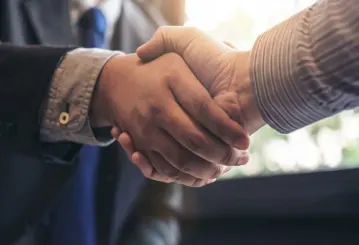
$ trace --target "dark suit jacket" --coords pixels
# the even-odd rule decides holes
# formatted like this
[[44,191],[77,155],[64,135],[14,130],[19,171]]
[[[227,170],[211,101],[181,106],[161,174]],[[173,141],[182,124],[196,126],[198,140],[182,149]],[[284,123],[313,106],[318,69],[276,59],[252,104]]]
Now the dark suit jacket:
[[[42,144],[39,139],[39,120],[43,101],[46,96],[53,73],[61,57],[74,47],[67,46],[75,43],[71,30],[67,0],[1,0],[0,5],[0,40],[18,45],[33,44],[42,44],[61,45],[61,47],[23,47],[0,44],[0,199],[0,244],[28,245],[45,243],[50,227],[42,218],[45,211],[49,209],[73,171],[74,165],[70,163],[81,146],[70,143]],[[137,169],[128,160],[122,149],[115,144],[103,150],[109,159],[104,158],[100,173],[101,183],[98,188],[99,200],[111,200],[99,204],[100,243],[114,245],[120,241],[119,235],[129,217],[139,219],[139,215],[134,214],[133,210],[143,187],[145,180]],[[115,34],[114,48],[129,52],[133,52],[137,46],[149,39],[157,27],[159,20],[150,19],[142,7],[132,1],[126,1]],[[158,210],[170,209],[169,202],[163,202],[162,208],[158,199],[141,199],[140,205],[146,204],[150,213],[145,216],[157,215]],[[159,184],[151,183],[146,186],[145,192],[156,191]],[[164,198],[169,190],[165,188],[161,192]],[[140,26],[136,23],[148,23],[148,26]]]

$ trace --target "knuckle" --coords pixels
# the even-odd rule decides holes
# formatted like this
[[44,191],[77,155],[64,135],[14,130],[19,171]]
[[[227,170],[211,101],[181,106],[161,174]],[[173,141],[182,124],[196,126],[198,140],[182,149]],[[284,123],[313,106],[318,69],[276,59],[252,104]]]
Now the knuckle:
[[157,105],[155,98],[151,97],[144,97],[142,98],[140,97],[137,103],[137,105],[131,112],[131,118],[133,118],[137,120],[140,124],[142,124],[152,120],[151,113],[152,112],[153,112],[160,109]]
[[179,77],[178,72],[176,69],[171,67],[172,68],[167,69],[167,71],[163,74],[162,81],[163,83],[168,84],[174,83],[178,81]]
[[163,116],[165,109],[162,104],[164,104],[154,100],[150,99],[147,103],[143,108],[140,113],[137,113],[136,120],[141,126],[145,132],[143,132],[147,134],[155,135],[160,133],[158,129],[158,127],[162,120],[161,120]]
[[163,109],[159,103],[152,102],[154,103],[150,103],[147,109],[147,113],[146,113],[148,118],[154,123],[159,121],[162,115],[163,111]]
[[179,81],[180,77],[180,73],[178,67],[180,66],[174,65],[175,61],[171,60],[167,62],[171,62],[171,65],[167,64],[168,66],[162,75],[161,83],[162,81],[162,83],[167,85],[175,83]]

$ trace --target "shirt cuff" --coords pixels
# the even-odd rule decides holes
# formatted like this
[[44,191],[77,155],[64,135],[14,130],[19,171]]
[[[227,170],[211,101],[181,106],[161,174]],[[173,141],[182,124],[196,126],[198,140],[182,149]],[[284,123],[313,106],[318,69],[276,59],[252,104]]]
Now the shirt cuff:
[[258,106],[263,118],[272,128],[281,133],[289,133],[297,129],[301,128],[333,114],[331,111],[318,104],[309,92],[308,83],[302,80],[304,76],[300,63],[300,53],[303,45],[308,52],[308,43],[306,39],[309,35],[304,33],[308,32],[307,23],[307,18],[310,13],[309,9],[306,9],[261,35],[256,41],[251,54],[251,78]]
[[124,53],[98,49],[89,49],[79,48],[69,52],[64,56],[54,74],[47,99],[44,106],[44,111],[41,128],[41,139],[46,142],[68,141],[85,144],[105,146],[111,144],[114,140],[112,137],[96,138],[90,124],[88,114],[93,92],[99,76],[104,66],[109,59],[114,56],[123,54]]

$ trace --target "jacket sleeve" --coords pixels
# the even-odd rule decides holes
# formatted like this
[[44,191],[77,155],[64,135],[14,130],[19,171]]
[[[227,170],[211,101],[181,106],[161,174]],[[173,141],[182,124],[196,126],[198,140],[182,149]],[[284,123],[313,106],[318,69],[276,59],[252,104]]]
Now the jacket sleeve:
[[260,36],[256,42],[252,51],[251,67],[252,80],[259,108],[265,121],[273,128],[282,133],[288,133],[345,110],[356,108],[359,104],[359,11],[357,11],[359,4],[358,0],[322,0],[287,20]]
[[[63,141],[104,146],[111,144],[114,140],[111,136],[107,128],[99,128],[93,129],[90,124],[89,113],[92,96],[101,73],[105,64],[114,56],[123,54],[123,52],[92,48],[94,49],[78,48],[69,52],[62,58],[61,62],[55,71],[53,77],[48,93],[44,102],[43,114],[41,126],[41,140],[45,142],[58,142]],[[98,135],[99,131],[108,131],[108,134]]]
[[46,98],[53,74],[61,59],[61,57],[74,48],[68,47],[60,47],[28,46],[22,47],[6,44],[0,44],[0,146],[6,146],[25,154],[36,155],[40,154],[41,150],[40,134],[41,108],[45,98]]
[[[124,53],[99,49],[67,48],[60,48],[40,46],[27,46],[23,47],[1,44],[0,49],[0,100],[1,104],[0,111],[0,143],[21,153],[42,157],[51,162],[71,159],[63,155],[76,143],[82,144],[107,145],[114,141],[111,136],[97,134],[100,130],[93,130],[90,125],[88,116],[92,95],[103,67],[108,60],[115,55]],[[65,114],[67,121],[62,118]]]

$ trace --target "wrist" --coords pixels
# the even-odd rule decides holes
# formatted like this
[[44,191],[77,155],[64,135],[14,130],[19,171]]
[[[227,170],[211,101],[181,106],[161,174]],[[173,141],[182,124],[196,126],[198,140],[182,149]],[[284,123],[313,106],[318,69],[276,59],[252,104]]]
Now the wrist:
[[112,57],[104,66],[98,78],[95,88],[93,92],[89,113],[90,123],[92,127],[106,127],[115,125],[110,108],[108,103],[110,99],[108,95],[108,88],[110,83],[113,78],[111,71],[112,62],[115,57]]
[[231,84],[236,84],[236,92],[237,98],[240,108],[238,113],[238,117],[242,126],[243,126],[250,136],[261,128],[266,125],[259,108],[257,104],[257,100],[255,92],[254,92],[252,76],[251,75],[252,71],[250,63],[251,54],[250,50],[245,52],[237,52],[235,65],[234,70],[234,79],[235,81]]
[[103,127],[111,126],[111,121],[107,116],[106,109],[104,109],[104,105],[101,93],[99,88],[97,87],[96,87],[93,93],[90,110],[89,111],[89,115],[90,125],[92,128],[96,128]]

